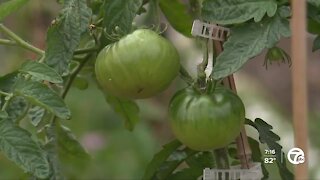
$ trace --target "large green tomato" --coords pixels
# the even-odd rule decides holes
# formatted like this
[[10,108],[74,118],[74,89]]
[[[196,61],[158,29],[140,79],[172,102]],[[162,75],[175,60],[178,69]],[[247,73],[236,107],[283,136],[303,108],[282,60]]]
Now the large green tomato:
[[106,46],[99,54],[96,61],[95,70],[97,79],[102,88],[107,92],[120,97],[137,99],[142,98],[147,98],[155,95],[167,88],[172,81],[178,74],[180,66],[179,59],[179,55],[175,47],[166,39],[162,37],[155,32],[145,29],[139,29],[124,37],[114,44]]
[[240,131],[245,120],[245,108],[240,98],[235,94],[229,90],[222,87],[217,87],[212,94],[202,94],[191,88],[187,88],[180,91],[175,94],[170,103],[169,110],[170,121],[172,129],[176,137],[183,143],[191,149],[203,151],[224,147],[233,141],[240,133]]

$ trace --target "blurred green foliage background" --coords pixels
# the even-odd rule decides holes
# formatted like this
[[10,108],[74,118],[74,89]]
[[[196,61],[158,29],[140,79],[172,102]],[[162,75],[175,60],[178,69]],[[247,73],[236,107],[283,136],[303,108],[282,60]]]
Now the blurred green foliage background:
[[[162,145],[174,138],[167,121],[167,107],[170,99],[176,90],[186,85],[178,78],[174,81],[169,89],[154,98],[138,101],[141,113],[141,121],[132,133],[123,128],[123,121],[109,106],[104,99],[103,95],[99,90],[93,77],[89,74],[82,77],[88,82],[88,89],[82,90],[73,86],[67,97],[66,101],[72,112],[72,119],[62,123],[68,126],[92,156],[91,162],[70,158],[65,160],[63,170],[69,175],[70,179],[139,179],[143,174],[147,164]],[[247,111],[247,117],[252,119],[259,117],[274,126],[274,131],[282,137],[281,143],[284,147],[285,153],[294,146],[293,132],[290,120],[291,102],[290,96],[291,91],[290,70],[286,65],[271,66],[267,72],[263,66],[263,56],[259,56],[236,75],[236,82],[240,96],[244,101]],[[6,19],[5,24],[19,35],[39,48],[45,48],[46,29],[59,11],[59,5],[54,0],[32,0],[24,7]],[[311,69],[309,82],[310,96],[310,128],[311,146],[310,157],[310,173],[314,179],[320,179],[319,152],[320,142],[318,137],[320,133],[319,117],[320,97],[314,92],[319,92],[319,77],[319,69]],[[195,75],[196,65],[201,59],[201,54],[194,41],[180,35],[169,27],[166,34],[174,43],[180,52],[182,64]],[[16,69],[27,59],[31,59],[35,56],[24,50],[14,47],[8,47],[0,46],[0,76],[4,75]],[[0,179],[19,179],[25,177],[24,173],[0,154]],[[268,166],[270,173],[270,179],[279,179],[275,164]],[[289,41],[285,40],[279,44],[290,53]],[[319,54],[313,54],[309,65],[313,66],[319,63],[312,58],[318,58]],[[31,131],[36,131],[27,121],[23,121],[23,126]],[[248,135],[258,138],[256,132],[248,127]],[[139,22],[143,22],[143,18],[140,17]]]

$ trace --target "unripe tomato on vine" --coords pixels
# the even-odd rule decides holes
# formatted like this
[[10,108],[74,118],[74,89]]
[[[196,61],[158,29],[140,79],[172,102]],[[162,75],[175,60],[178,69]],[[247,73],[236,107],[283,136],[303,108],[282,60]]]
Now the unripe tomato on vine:
[[213,92],[207,93],[202,93],[193,88],[188,88],[181,90],[175,94],[170,103],[169,110],[170,123],[174,134],[179,140],[191,149],[202,151],[215,149],[224,147],[231,143],[240,133],[240,131],[244,124],[245,120],[245,110],[244,105],[239,97],[231,91],[223,87],[217,87]]
[[151,30],[145,29],[139,29],[119,40],[119,41],[105,47],[98,55],[95,66],[95,71],[98,82],[105,91],[119,97],[134,99],[138,99],[151,97],[166,89],[178,74],[180,68],[179,55],[175,47],[171,43],[171,42]]

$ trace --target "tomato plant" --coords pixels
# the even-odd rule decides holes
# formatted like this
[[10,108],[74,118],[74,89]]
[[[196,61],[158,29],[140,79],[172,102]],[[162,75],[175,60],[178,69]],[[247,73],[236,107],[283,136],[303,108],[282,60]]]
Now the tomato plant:
[[241,127],[243,126],[245,118],[245,111],[244,106],[240,98],[229,90],[221,87],[215,89],[213,93],[207,94],[202,94],[193,89],[185,89],[180,91],[175,94],[169,106],[169,112],[171,124],[174,133],[178,139],[192,149],[197,150],[210,150],[224,147],[231,143],[240,133]]
[[[130,131],[140,131],[136,126],[146,115],[140,116],[140,111],[147,112],[150,105],[158,106],[154,100],[163,98],[158,93],[165,92],[178,74],[183,81],[176,83],[163,94],[172,96],[175,90],[183,84],[183,88],[174,95],[169,106],[161,109],[169,109],[169,121],[164,121],[166,115],[161,116],[162,121],[153,126],[148,121],[144,121],[142,126],[149,131],[152,127],[171,122],[172,128],[165,133],[172,132],[176,137],[156,153],[149,164],[144,164],[145,159],[139,161],[146,168],[142,179],[198,179],[202,174],[204,168],[228,169],[232,165],[243,165],[243,160],[248,168],[251,163],[260,163],[265,180],[269,178],[269,173],[263,162],[260,145],[262,144],[276,151],[275,160],[281,179],[291,180],[295,177],[281,158],[286,156],[279,142],[280,137],[272,131],[272,126],[259,117],[252,121],[245,118],[245,106],[236,94],[232,75],[242,68],[250,60],[268,50],[265,65],[271,62],[290,62],[290,57],[281,49],[276,46],[281,39],[290,37],[291,1],[285,0],[159,0],[59,0],[52,2],[55,8],[46,5],[46,9],[59,10],[43,18],[52,20],[47,25],[46,35],[39,40],[46,46],[35,45],[18,33],[18,28],[11,28],[15,16],[9,17],[32,1],[24,0],[12,0],[0,2],[0,44],[14,50],[18,47],[30,53],[23,56],[23,63],[11,72],[1,75],[0,80],[0,153],[17,166],[24,175],[23,179],[82,179],[86,171],[92,171],[90,179],[104,179],[94,170],[100,165],[91,165],[93,158],[74,135],[74,130],[67,127],[71,124],[82,124],[75,118],[75,110],[66,103],[66,95],[73,95],[70,90],[73,86],[91,93],[89,83],[98,83],[101,91],[98,99],[105,99],[116,115],[105,116],[98,113],[105,120],[97,126],[115,126],[113,119],[122,118],[126,129]],[[173,44],[181,44],[180,39],[171,37],[172,33],[179,33],[202,49],[202,62],[195,68],[197,72],[195,76],[190,75],[190,69],[184,67],[188,50],[183,47],[178,51]],[[310,33],[316,36],[313,42],[313,51],[320,50],[320,0],[308,0],[308,28]],[[222,40],[211,39],[214,32],[201,26],[200,32],[209,34],[209,37],[191,36],[192,25],[195,20],[223,29],[229,30]],[[91,106],[86,104],[90,97],[80,96],[78,104],[91,108],[90,113],[80,112],[79,119],[83,115],[94,116],[98,103]],[[253,138],[239,133],[244,130],[244,126],[250,126],[257,130],[259,138]],[[105,157],[113,159],[113,152],[119,151],[111,148],[106,154],[95,159],[103,161]],[[112,144],[121,144],[121,150],[132,149],[127,144],[116,138]],[[143,140],[133,147],[141,149],[141,156],[146,154]],[[83,169],[71,174],[75,162],[81,164]],[[125,152],[119,161],[126,161],[132,157]],[[151,102],[135,100],[143,98],[153,98]],[[233,92],[219,86],[230,86]],[[112,168],[103,166],[103,173]],[[33,34],[27,27],[24,33]],[[243,142],[250,142],[246,150]],[[93,124],[97,119],[92,119],[88,124]],[[143,136],[149,137],[153,132]],[[143,172],[138,172],[139,178]],[[36,7],[30,5],[28,9]],[[122,173],[127,173],[125,168]]]
[[144,98],[151,97],[164,90],[177,75],[180,67],[179,62],[179,56],[177,51],[173,45],[169,41],[150,30],[142,29],[133,32],[133,33],[126,36],[117,42],[104,48],[99,54],[96,61],[95,70],[97,78],[102,87],[106,89],[107,93],[111,93],[120,97],[129,98]]

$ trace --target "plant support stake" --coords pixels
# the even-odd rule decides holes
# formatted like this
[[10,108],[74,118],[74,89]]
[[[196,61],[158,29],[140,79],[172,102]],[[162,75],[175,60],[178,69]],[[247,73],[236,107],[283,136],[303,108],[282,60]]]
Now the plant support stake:
[[307,71],[307,60],[306,31],[306,0],[292,0],[292,10],[293,14],[291,23],[292,37],[291,45],[292,49],[292,87],[293,117],[293,121],[295,140],[295,146],[303,150],[305,155],[305,162],[301,164],[296,165],[295,170],[295,179],[308,179],[308,140],[307,133],[308,135],[307,115],[308,111],[307,104],[307,87],[306,83],[307,81],[306,77]]

